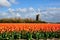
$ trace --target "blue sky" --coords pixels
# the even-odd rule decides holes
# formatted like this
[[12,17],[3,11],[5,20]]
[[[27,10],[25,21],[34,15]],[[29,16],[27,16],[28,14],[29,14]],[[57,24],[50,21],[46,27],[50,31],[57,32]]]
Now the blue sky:
[[0,18],[7,18],[8,16],[8,18],[12,17],[16,17],[29,18],[35,18],[36,13],[37,14],[40,14],[42,16],[40,17],[42,20],[56,22],[60,22],[60,17],[59,19],[60,15],[60,0],[0,0]]
[[[15,0],[19,3],[17,4],[12,4],[11,8],[15,8],[13,9],[18,8],[25,8],[23,7],[27,8],[31,6],[31,7],[38,8],[44,8],[42,9],[49,7],[60,7],[60,0]],[[8,9],[5,7],[3,8],[0,9],[1,10]]]

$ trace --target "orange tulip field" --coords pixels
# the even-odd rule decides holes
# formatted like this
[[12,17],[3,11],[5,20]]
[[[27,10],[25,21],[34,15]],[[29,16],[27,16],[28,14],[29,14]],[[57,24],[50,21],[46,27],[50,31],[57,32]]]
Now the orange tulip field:
[[42,31],[46,32],[50,32],[54,31],[52,32],[60,31],[60,24],[46,24],[34,23],[0,23],[0,33],[4,32],[17,31],[23,31],[21,30],[29,31],[33,31],[31,32],[36,31]]

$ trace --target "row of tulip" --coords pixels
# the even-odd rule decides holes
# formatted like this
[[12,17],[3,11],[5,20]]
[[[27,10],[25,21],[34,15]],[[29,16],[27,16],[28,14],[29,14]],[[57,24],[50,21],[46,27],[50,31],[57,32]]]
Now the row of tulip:
[[15,25],[17,26],[0,26],[0,33],[7,32],[17,31],[18,32],[23,30],[31,32],[35,31],[39,31],[48,32],[55,32],[60,31],[60,26],[55,25],[57,26],[45,26],[47,25],[39,26],[31,26],[33,25],[29,26],[23,25],[24,26],[19,26]]

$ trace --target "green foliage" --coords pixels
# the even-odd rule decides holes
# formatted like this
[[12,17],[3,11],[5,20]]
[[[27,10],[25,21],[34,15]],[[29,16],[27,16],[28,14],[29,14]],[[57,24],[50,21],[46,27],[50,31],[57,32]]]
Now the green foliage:
[[52,32],[46,32],[45,35],[46,38],[52,38]]
[[60,33],[54,32],[32,32],[34,33],[24,31],[18,32],[14,32],[16,31],[12,32],[8,32],[0,33],[0,40],[4,39],[2,40],[8,39],[6,40],[10,39],[14,40],[15,39],[25,39],[30,40],[34,39],[38,40],[41,39],[54,38],[60,38]]
[[27,36],[27,32],[23,30],[22,32],[21,30],[21,37],[22,39],[26,39],[27,38],[26,34]]
[[60,36],[60,34],[56,33],[58,32],[53,32],[55,33],[52,33],[52,37],[55,38],[59,38]]
[[27,40],[32,40],[32,33],[28,32],[27,35]]
[[45,37],[45,33],[44,32],[40,32],[39,37],[39,39],[44,39]]
[[39,40],[39,34],[41,33],[37,32],[36,32],[35,36],[36,34],[36,39]]

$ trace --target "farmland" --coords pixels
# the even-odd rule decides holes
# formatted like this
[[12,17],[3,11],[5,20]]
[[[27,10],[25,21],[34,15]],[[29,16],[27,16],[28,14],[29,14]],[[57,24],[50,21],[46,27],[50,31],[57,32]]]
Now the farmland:
[[38,40],[44,38],[42,39],[47,38],[60,38],[60,24],[54,24],[40,23],[0,23],[0,39],[25,39],[32,40],[32,38],[37,39]]

